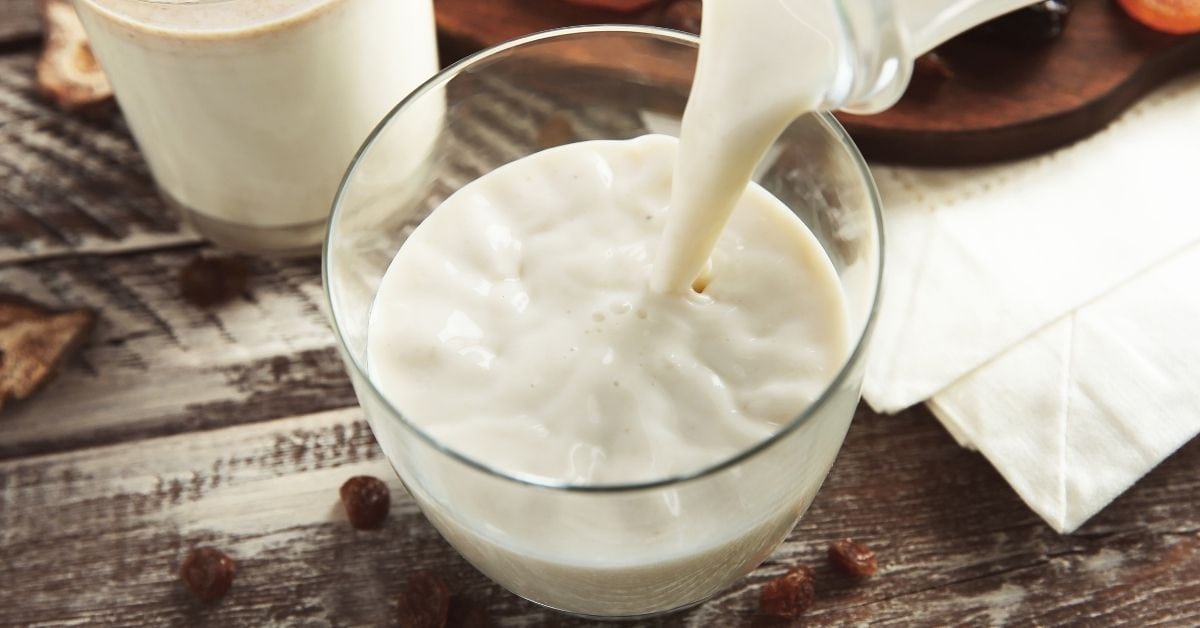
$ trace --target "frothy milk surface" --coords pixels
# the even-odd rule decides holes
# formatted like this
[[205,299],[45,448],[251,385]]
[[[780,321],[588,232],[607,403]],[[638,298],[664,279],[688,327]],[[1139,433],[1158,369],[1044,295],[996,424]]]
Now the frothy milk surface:
[[[797,2],[745,3],[706,1],[700,61],[680,140],[664,136],[584,142],[553,148],[505,165],[458,190],[417,227],[397,253],[381,281],[368,324],[366,359],[369,378],[392,406],[441,444],[494,469],[519,477],[593,487],[660,480],[701,471],[762,442],[791,422],[825,391],[848,358],[853,336],[838,275],[816,238],[790,210],[749,178],[756,164],[788,123],[820,102],[834,74],[833,46],[826,37],[834,15],[796,15]],[[555,607],[592,615],[634,615],[677,608],[715,593],[763,561],[809,505],[833,461],[859,396],[853,383],[833,389],[819,413],[749,461],[688,481],[649,490],[596,493],[538,490],[498,479],[409,443],[395,419],[373,416],[373,427],[428,516],[469,561],[518,594]]]
[[703,291],[679,295],[654,293],[648,283],[669,200],[677,140],[666,136],[647,136],[633,140],[584,142],[547,150],[497,169],[454,194],[415,230],[394,259],[381,284],[371,317],[367,358],[372,378],[396,408],[439,440],[470,457],[504,471],[581,484],[608,484],[648,481],[694,471],[727,458],[769,436],[816,399],[844,361],[849,345],[844,301],[832,266],[816,239],[793,213],[758,185],[746,188],[716,247]]
[[131,31],[155,32],[172,37],[238,38],[260,29],[264,31],[288,28],[298,19],[311,19],[321,12],[348,0],[200,0],[81,0],[94,10],[102,12]]

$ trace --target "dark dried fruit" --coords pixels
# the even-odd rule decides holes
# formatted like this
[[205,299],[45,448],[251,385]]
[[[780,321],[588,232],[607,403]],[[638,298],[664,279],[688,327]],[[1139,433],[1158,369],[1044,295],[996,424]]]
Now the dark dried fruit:
[[878,571],[877,556],[867,545],[855,542],[851,539],[847,538],[830,543],[828,554],[829,559],[835,566],[848,575],[858,578],[874,575]]
[[664,8],[658,21],[659,25],[668,28],[699,34],[702,22],[702,0],[675,0]]
[[339,491],[342,503],[352,526],[360,530],[375,529],[381,527],[388,514],[390,506],[390,492],[385,482],[373,476],[354,476],[347,480],[341,487]]
[[446,625],[455,628],[486,628],[492,625],[490,617],[485,607],[478,602],[456,595],[451,597]]
[[249,271],[245,261],[238,257],[218,257],[198,255],[181,269],[179,280],[181,295],[188,302],[199,307],[209,307],[225,303],[244,293],[246,288]]
[[229,590],[236,574],[236,563],[227,555],[216,549],[204,547],[193,550],[185,560],[180,569],[180,577],[189,590],[198,598],[204,601],[212,601],[223,597]]
[[766,583],[760,593],[760,608],[764,613],[783,619],[797,619],[812,605],[815,595],[814,583],[815,577],[813,571],[805,565],[798,565],[783,575]]
[[1065,28],[1071,8],[1071,0],[1044,0],[1023,8],[1003,15],[974,28],[963,34],[963,38],[1017,47],[1037,47],[1057,38]]
[[436,576],[426,573],[418,573],[411,577],[400,595],[397,616],[399,624],[402,628],[441,628],[447,625],[449,614],[449,592],[443,581]]

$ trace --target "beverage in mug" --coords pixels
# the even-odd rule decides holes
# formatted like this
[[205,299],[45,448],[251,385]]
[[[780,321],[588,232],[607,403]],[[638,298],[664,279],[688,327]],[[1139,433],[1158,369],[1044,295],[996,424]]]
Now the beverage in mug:
[[96,56],[110,79],[127,122],[163,195],[198,231],[219,244],[244,251],[285,254],[316,251],[335,191],[354,153],[377,122],[409,92],[438,69],[432,0],[75,0]]

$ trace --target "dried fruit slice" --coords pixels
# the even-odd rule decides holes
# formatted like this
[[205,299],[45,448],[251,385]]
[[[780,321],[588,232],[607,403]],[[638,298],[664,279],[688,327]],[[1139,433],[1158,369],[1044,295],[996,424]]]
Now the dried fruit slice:
[[30,396],[50,379],[63,359],[80,344],[94,324],[95,313],[87,309],[58,312],[39,306],[20,297],[0,295],[0,410],[7,399],[22,400]]
[[42,17],[45,29],[45,47],[37,65],[37,82],[40,91],[61,109],[72,111],[103,103],[112,98],[113,92],[108,79],[94,57],[85,31],[69,0],[42,0]]
[[1200,3],[1195,0],[1118,0],[1118,2],[1127,13],[1136,20],[1153,29],[1174,34],[1187,34],[1200,32]]

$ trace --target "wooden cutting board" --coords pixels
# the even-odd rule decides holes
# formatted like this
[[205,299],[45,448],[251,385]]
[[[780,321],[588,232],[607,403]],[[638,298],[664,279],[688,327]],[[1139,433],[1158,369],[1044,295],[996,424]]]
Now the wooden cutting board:
[[[1135,22],[1109,0],[1077,0],[1063,35],[1052,43],[1034,50],[1009,49],[998,45],[954,40],[939,50],[951,77],[919,72],[902,100],[893,109],[871,116],[837,114],[865,155],[872,160],[927,165],[979,163],[1018,158],[1069,144],[1102,128],[1145,94],[1170,79],[1200,69],[1200,35],[1174,36],[1153,31]],[[549,28],[588,23],[659,23],[661,8],[628,15],[572,6],[558,0],[435,0],[445,59],[449,60],[511,38]]]

